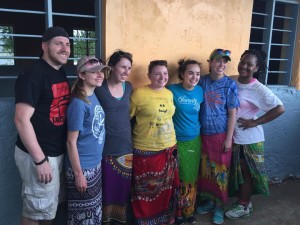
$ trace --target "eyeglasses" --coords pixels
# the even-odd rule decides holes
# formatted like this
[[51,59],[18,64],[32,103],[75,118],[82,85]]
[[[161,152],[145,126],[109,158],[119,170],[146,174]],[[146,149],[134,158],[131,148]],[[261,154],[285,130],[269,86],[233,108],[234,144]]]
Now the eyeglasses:
[[229,57],[231,55],[231,51],[229,50],[220,49],[216,49],[217,54],[224,54],[224,55]]
[[88,64],[94,65],[98,65],[98,64],[102,65],[103,63],[97,59],[96,58],[93,58],[89,59],[79,67],[78,71],[80,71],[82,67]]

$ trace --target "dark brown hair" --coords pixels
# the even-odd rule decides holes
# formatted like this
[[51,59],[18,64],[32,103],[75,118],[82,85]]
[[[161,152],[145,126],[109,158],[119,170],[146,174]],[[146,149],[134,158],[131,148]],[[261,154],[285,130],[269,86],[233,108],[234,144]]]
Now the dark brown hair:
[[148,66],[148,71],[149,75],[151,73],[153,68],[157,66],[163,66],[167,67],[168,65],[167,61],[165,60],[154,60],[150,62]]
[[181,80],[183,80],[182,76],[186,70],[187,66],[191,64],[197,64],[201,69],[201,63],[195,60],[191,59],[180,59],[178,62],[178,66],[177,70],[178,78]]

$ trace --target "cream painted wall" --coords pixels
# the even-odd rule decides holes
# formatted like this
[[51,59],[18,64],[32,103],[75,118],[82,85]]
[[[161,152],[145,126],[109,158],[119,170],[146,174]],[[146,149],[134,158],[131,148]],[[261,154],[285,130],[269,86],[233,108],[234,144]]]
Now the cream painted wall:
[[134,60],[133,69],[130,78],[135,87],[148,83],[147,75],[147,67],[150,61],[156,59],[167,59],[169,63],[170,82],[176,82],[176,69],[178,59],[185,57],[199,60],[202,64],[201,74],[208,73],[208,65],[207,60],[211,51],[215,48],[222,48],[232,50],[232,62],[228,62],[227,75],[237,74],[236,70],[239,59],[244,50],[248,48],[250,33],[252,6],[254,1],[250,0],[228,0],[224,1],[214,0],[107,0],[104,6],[106,12],[105,29],[105,50],[104,54],[107,58],[115,49],[121,49],[133,53]]

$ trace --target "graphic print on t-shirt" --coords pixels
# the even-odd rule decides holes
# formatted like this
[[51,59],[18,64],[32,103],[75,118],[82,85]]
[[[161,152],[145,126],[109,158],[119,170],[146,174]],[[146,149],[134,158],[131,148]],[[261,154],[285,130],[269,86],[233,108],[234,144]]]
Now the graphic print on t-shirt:
[[188,96],[184,95],[183,96],[179,96],[178,98],[178,102],[179,104],[188,105],[193,105],[193,109],[198,112],[199,112],[200,108],[200,102],[197,102],[199,101],[195,98],[189,98]]
[[[149,122],[150,134],[153,137],[157,137],[163,135],[165,136],[165,140],[168,140],[169,136],[171,133],[172,126],[171,121],[168,120],[168,116],[171,112],[169,108],[168,99],[164,97],[151,97],[149,98],[154,100],[153,101],[157,102],[154,111],[156,111],[156,114],[154,120]],[[153,108],[150,109],[153,110]]]
[[52,124],[56,126],[60,126],[64,124],[66,117],[66,111],[70,98],[70,94],[69,87],[67,82],[63,82],[61,83],[53,84],[52,86],[53,100],[50,107],[50,113],[49,118]]
[[94,116],[92,124],[92,130],[94,137],[96,137],[98,139],[98,143],[101,144],[103,143],[104,139],[104,112],[101,106],[97,105],[96,104],[94,111]]
[[223,101],[222,102],[222,97],[221,93],[220,93],[213,91],[207,91],[204,95],[206,101],[208,106],[210,106],[212,108],[218,108],[218,105],[221,105]]

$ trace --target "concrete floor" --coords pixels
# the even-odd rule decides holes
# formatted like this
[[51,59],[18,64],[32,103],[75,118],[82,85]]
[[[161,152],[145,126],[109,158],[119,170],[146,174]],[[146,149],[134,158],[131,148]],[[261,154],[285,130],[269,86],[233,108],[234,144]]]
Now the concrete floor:
[[[300,225],[300,179],[289,179],[281,183],[271,185],[270,188],[271,195],[267,197],[256,195],[258,196],[253,196],[252,201],[254,209],[249,217],[240,219],[234,220],[225,219],[223,225]],[[53,224],[54,225],[62,225],[66,224],[66,206],[59,208],[57,217]],[[212,225],[212,215],[211,213],[203,215],[195,215],[197,219],[197,225]],[[231,199],[230,199],[232,203],[236,199]],[[126,225],[133,225],[133,223],[129,223]],[[187,222],[185,225],[189,225]]]
[[[249,217],[236,220],[225,219],[223,225],[300,225],[300,179],[289,179],[282,183],[270,185],[270,190],[271,194],[269,197],[259,196],[253,196],[252,201],[254,210]],[[206,214],[204,215],[196,215],[197,219],[197,225],[209,225],[214,224],[211,222],[212,214]],[[233,201],[235,199],[230,199]]]

